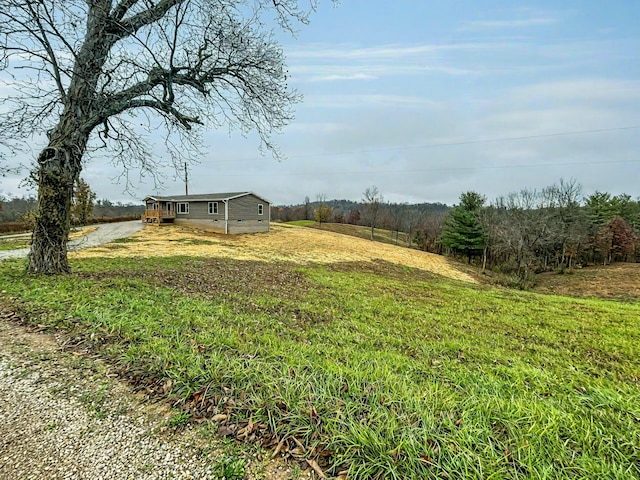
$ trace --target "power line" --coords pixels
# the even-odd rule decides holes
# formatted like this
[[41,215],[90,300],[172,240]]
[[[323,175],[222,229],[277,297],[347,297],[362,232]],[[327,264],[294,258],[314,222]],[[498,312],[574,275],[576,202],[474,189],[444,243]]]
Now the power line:
[[[354,154],[363,154],[402,150],[436,148],[454,146],[459,146],[517,141],[577,135],[605,133],[610,132],[640,129],[640,125],[635,125],[631,126],[617,127],[610,128],[560,132],[544,134],[486,139],[452,142],[432,143],[428,144],[406,145],[402,145],[362,150],[355,150],[336,152],[329,152],[291,155],[287,158],[293,159],[298,158],[309,158],[325,156],[340,156]],[[207,162],[209,164],[236,163],[243,162],[263,161],[263,159],[250,158],[252,159],[244,159]]]
[[410,145],[387,147],[383,147],[374,149],[345,152],[329,153],[320,153],[290,156],[293,158],[298,158],[331,155],[345,155],[355,153],[375,153],[387,151],[443,147],[452,146],[459,146],[489,143],[496,143],[510,141],[515,141],[544,138],[574,135],[601,133],[636,129],[640,129],[640,125],[635,126],[617,127],[612,128],[564,132],[524,136],[474,140],[470,141],[450,142],[415,145]]
[[[502,169],[532,168],[543,167],[576,166],[612,164],[640,163],[640,159],[636,160],[608,161],[580,162],[545,163],[531,164],[505,165],[487,165],[463,167],[445,167],[395,170],[371,170],[349,171],[333,171],[311,172],[273,172],[280,176],[309,176],[314,177],[346,175],[385,174],[414,173],[419,173],[445,171],[462,171],[469,170]],[[229,174],[218,174],[217,177],[246,177],[265,176],[264,172],[252,174],[245,173]]]

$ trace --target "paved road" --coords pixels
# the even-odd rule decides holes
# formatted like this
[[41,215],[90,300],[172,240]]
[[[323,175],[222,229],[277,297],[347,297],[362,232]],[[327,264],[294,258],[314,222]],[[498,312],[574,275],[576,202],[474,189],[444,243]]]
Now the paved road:
[[[134,221],[102,224],[97,225],[97,229],[78,239],[69,242],[68,249],[72,251],[95,246],[110,242],[116,239],[130,236],[141,229],[143,225],[138,219]],[[28,255],[30,249],[19,249],[17,250],[0,251],[0,260],[11,258],[22,258]]]

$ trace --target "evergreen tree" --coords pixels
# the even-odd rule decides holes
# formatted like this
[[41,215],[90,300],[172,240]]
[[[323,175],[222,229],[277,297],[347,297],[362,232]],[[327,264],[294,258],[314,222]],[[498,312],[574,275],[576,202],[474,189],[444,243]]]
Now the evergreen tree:
[[466,256],[470,264],[473,257],[482,255],[486,240],[486,236],[481,222],[479,217],[479,213],[483,206],[485,201],[485,197],[476,192],[465,192],[460,197],[461,203],[449,212],[441,237],[441,242],[444,247],[451,249],[454,253]]
[[85,225],[93,213],[94,206],[94,202],[96,198],[96,194],[91,189],[88,184],[82,178],[78,178],[74,191],[74,196],[72,200],[71,212],[73,220],[80,225]]

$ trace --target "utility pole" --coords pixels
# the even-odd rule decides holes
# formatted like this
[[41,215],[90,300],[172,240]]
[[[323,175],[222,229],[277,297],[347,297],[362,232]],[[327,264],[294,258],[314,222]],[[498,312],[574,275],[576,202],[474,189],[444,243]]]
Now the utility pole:
[[184,167],[184,174],[185,190],[185,194],[187,197],[189,193],[188,190],[188,173],[187,162],[185,162]]

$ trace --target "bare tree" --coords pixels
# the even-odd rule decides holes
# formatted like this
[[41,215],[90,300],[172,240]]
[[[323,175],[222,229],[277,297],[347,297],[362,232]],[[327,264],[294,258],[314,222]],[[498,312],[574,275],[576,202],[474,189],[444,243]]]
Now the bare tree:
[[407,232],[407,238],[408,248],[412,248],[413,236],[417,227],[420,223],[423,213],[419,209],[415,208],[410,208],[406,210],[405,221],[405,228]]
[[407,204],[393,203],[394,204],[389,203],[388,208],[390,218],[391,234],[395,233],[395,245],[398,245],[399,237],[399,231],[404,227],[407,208]]
[[374,231],[383,200],[383,196],[375,185],[367,188],[363,193],[363,198],[362,200],[364,204],[363,213],[363,219],[371,227],[371,240],[374,240]]
[[442,232],[447,214],[444,212],[430,212],[423,215],[421,220],[417,228],[416,237],[416,241],[419,249],[433,253],[442,254],[443,250],[442,245],[439,240]]
[[328,222],[329,219],[332,213],[332,209],[327,203],[327,198],[326,194],[322,193],[317,195],[316,200],[316,206],[314,210],[314,220],[318,223],[320,228],[321,228],[322,223]]
[[346,221],[348,224],[357,225],[359,224],[361,215],[359,210],[357,209],[351,209],[348,214]]
[[561,179],[558,183],[545,188],[542,192],[551,206],[554,214],[553,222],[556,228],[553,237],[560,248],[560,256],[556,259],[557,265],[560,269],[571,268],[573,260],[579,255],[582,242],[587,230],[585,214],[580,204],[582,196],[582,187],[574,178],[567,181]]
[[543,241],[548,234],[545,218],[549,215],[541,202],[541,197],[538,191],[525,189],[518,192],[513,192],[506,196],[498,198],[490,208],[482,214],[482,219],[490,238],[490,246],[492,255],[496,260],[500,259],[502,264],[513,263],[513,268],[521,278],[525,278],[536,262],[536,251],[541,250]]
[[312,211],[311,204],[310,200],[308,196],[305,196],[304,203],[304,220],[309,220],[311,216]]
[[8,149],[25,148],[25,140],[37,135],[46,135],[47,145],[38,155],[31,176],[38,186],[38,206],[28,271],[48,273],[68,272],[66,241],[70,225],[70,205],[73,188],[89,153],[108,153],[112,162],[122,167],[124,174],[134,167],[154,176],[160,163],[151,157],[151,146],[141,139],[141,128],[151,132],[163,125],[167,133],[165,139],[174,166],[182,166],[184,161],[198,153],[199,141],[196,126],[227,126],[242,131],[256,130],[261,138],[261,147],[280,155],[271,140],[271,134],[286,125],[293,117],[291,106],[299,100],[299,95],[288,87],[283,53],[268,25],[270,15],[285,30],[293,31],[295,22],[307,23],[314,0],[308,12],[300,7],[297,0],[90,0],[0,0],[0,81],[14,90],[2,100],[0,145]]

